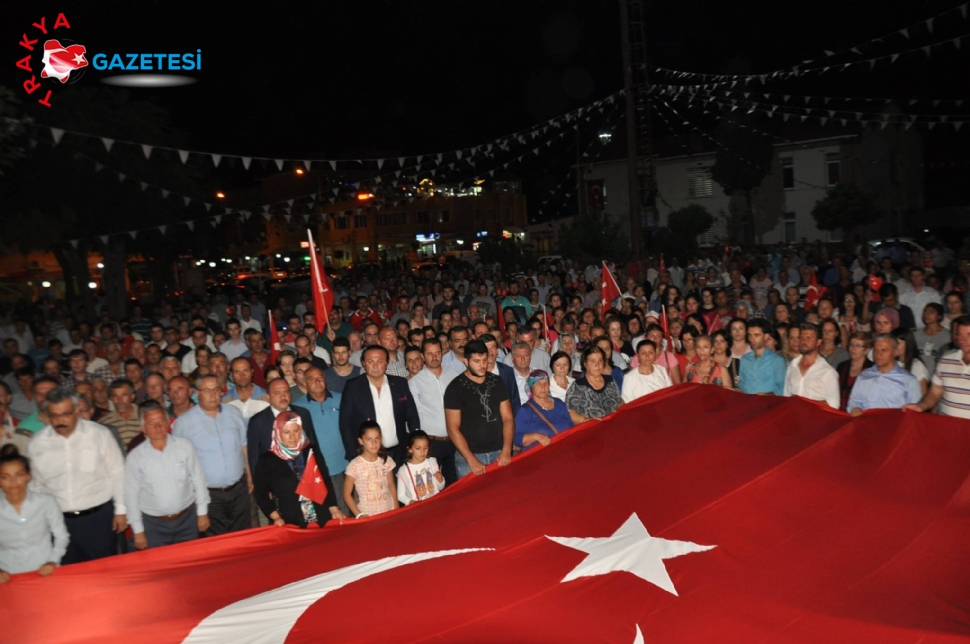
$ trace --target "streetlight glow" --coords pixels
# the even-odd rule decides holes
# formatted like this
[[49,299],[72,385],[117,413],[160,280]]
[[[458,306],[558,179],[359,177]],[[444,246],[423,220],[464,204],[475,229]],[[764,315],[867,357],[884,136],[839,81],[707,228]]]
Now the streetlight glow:
[[93,289],[91,290],[97,289],[98,286],[97,283],[92,281],[93,282],[89,282],[88,285],[89,289]]
[[219,199],[225,199],[226,195],[221,191],[217,191],[216,196]]
[[46,288],[50,288],[51,286],[51,282],[46,280],[41,283],[42,287]]
[[104,268],[104,264],[100,262],[97,264],[97,268],[102,269]]

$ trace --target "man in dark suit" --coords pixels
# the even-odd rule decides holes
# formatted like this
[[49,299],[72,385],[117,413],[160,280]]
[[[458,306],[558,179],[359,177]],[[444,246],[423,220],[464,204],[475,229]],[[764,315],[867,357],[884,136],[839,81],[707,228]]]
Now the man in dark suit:
[[292,411],[298,414],[302,421],[304,430],[313,448],[317,454],[322,454],[313,425],[312,417],[307,409],[299,407],[290,407],[291,395],[289,386],[284,378],[279,378],[267,384],[270,406],[254,415],[249,421],[247,431],[247,454],[251,471],[255,471],[256,464],[262,454],[270,450],[276,416],[283,411]]
[[406,459],[407,434],[418,429],[420,424],[417,407],[406,379],[402,377],[385,375],[389,356],[387,350],[379,344],[365,348],[361,356],[364,374],[346,382],[342,397],[339,420],[340,429],[346,449],[346,457],[349,462],[357,455],[359,427],[365,421],[375,421],[381,426],[384,446],[399,468]]
[[514,368],[508,365],[498,362],[498,343],[495,337],[491,334],[482,334],[478,339],[484,342],[488,350],[488,372],[498,375],[504,382],[508,390],[513,416],[514,417],[521,405],[518,386],[516,381]]

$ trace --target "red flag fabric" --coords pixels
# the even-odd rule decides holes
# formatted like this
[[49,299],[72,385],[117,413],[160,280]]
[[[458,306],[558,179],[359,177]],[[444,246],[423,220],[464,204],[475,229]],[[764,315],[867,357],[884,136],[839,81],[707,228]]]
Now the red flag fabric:
[[506,322],[504,316],[504,312],[501,306],[497,300],[496,304],[497,310],[497,318],[496,322],[503,336],[500,340],[500,345],[504,345],[504,342],[507,334],[506,329]]
[[620,297],[621,293],[620,289],[616,281],[604,260],[602,263],[603,272],[602,277],[603,282],[602,289],[602,308],[601,315],[604,322],[611,303],[615,300]]
[[24,642],[156,643],[245,642],[550,642],[779,643],[860,642],[885,644],[966,642],[970,635],[970,553],[970,433],[967,421],[909,412],[877,411],[854,418],[799,398],[748,396],[705,385],[680,385],[627,405],[604,421],[590,421],[516,457],[509,466],[465,478],[432,498],[388,514],[309,530],[273,526],[59,568],[47,579],[33,573],[16,575],[1,589],[5,632]]
[[827,292],[827,288],[823,286],[820,288],[817,281],[817,276],[815,272],[813,272],[806,294],[804,306],[805,312],[816,306],[819,299]]
[[[302,477],[296,489],[298,494],[319,504],[323,504],[326,499],[328,491],[315,460],[315,456],[312,450]],[[342,494],[342,491],[337,491],[338,494]]]
[[874,302],[881,302],[881,297],[879,294],[879,290],[882,286],[884,282],[881,277],[874,275],[870,275],[868,280],[871,294],[871,300]]
[[280,341],[279,334],[271,310],[267,310],[270,335],[269,360],[270,364],[275,364],[279,353],[282,351],[282,345]]
[[312,237],[312,232],[308,230],[309,249],[308,249],[311,260],[311,284],[315,313],[318,320],[322,319],[325,325],[329,325],[330,316],[334,305],[334,296],[326,272],[323,268]]
[[660,325],[663,331],[663,334],[666,345],[665,351],[674,352],[674,349],[670,332],[670,325],[665,305],[662,304],[660,320]]

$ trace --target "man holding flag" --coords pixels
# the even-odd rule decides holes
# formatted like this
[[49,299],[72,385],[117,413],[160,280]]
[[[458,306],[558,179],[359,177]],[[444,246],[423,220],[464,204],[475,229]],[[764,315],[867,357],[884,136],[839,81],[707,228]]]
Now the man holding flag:
[[313,297],[314,309],[317,320],[322,321],[326,326],[330,326],[330,318],[334,304],[334,295],[325,271],[322,266],[313,238],[312,232],[308,230],[308,237],[309,245],[308,250],[311,261],[311,288]]
[[620,289],[615,279],[605,261],[602,264],[602,269],[601,316],[604,322],[613,302],[620,297],[621,293]]

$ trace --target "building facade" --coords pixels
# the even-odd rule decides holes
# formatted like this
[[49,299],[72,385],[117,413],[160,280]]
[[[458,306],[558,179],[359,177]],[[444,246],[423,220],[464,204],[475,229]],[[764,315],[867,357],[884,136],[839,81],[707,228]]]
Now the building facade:
[[[876,204],[886,216],[879,222],[857,232],[866,238],[906,234],[919,224],[919,215],[923,209],[923,160],[921,139],[916,132],[893,127],[879,130],[868,129],[854,133],[793,137],[774,145],[775,152],[770,171],[752,195],[754,241],[765,244],[804,241],[842,242],[842,231],[823,231],[818,229],[811,214],[815,204],[826,196],[828,190],[840,182],[852,182],[874,196]],[[690,154],[661,155],[654,159],[657,188],[657,219],[651,225],[666,226],[672,212],[692,204],[702,205],[714,218],[714,226],[698,240],[703,246],[720,243],[732,237],[732,213],[745,213],[747,206],[744,196],[736,193],[728,197],[711,175],[716,151],[703,149]],[[582,168],[587,186],[602,181],[604,210],[629,232],[627,166],[624,158],[587,165]]]

